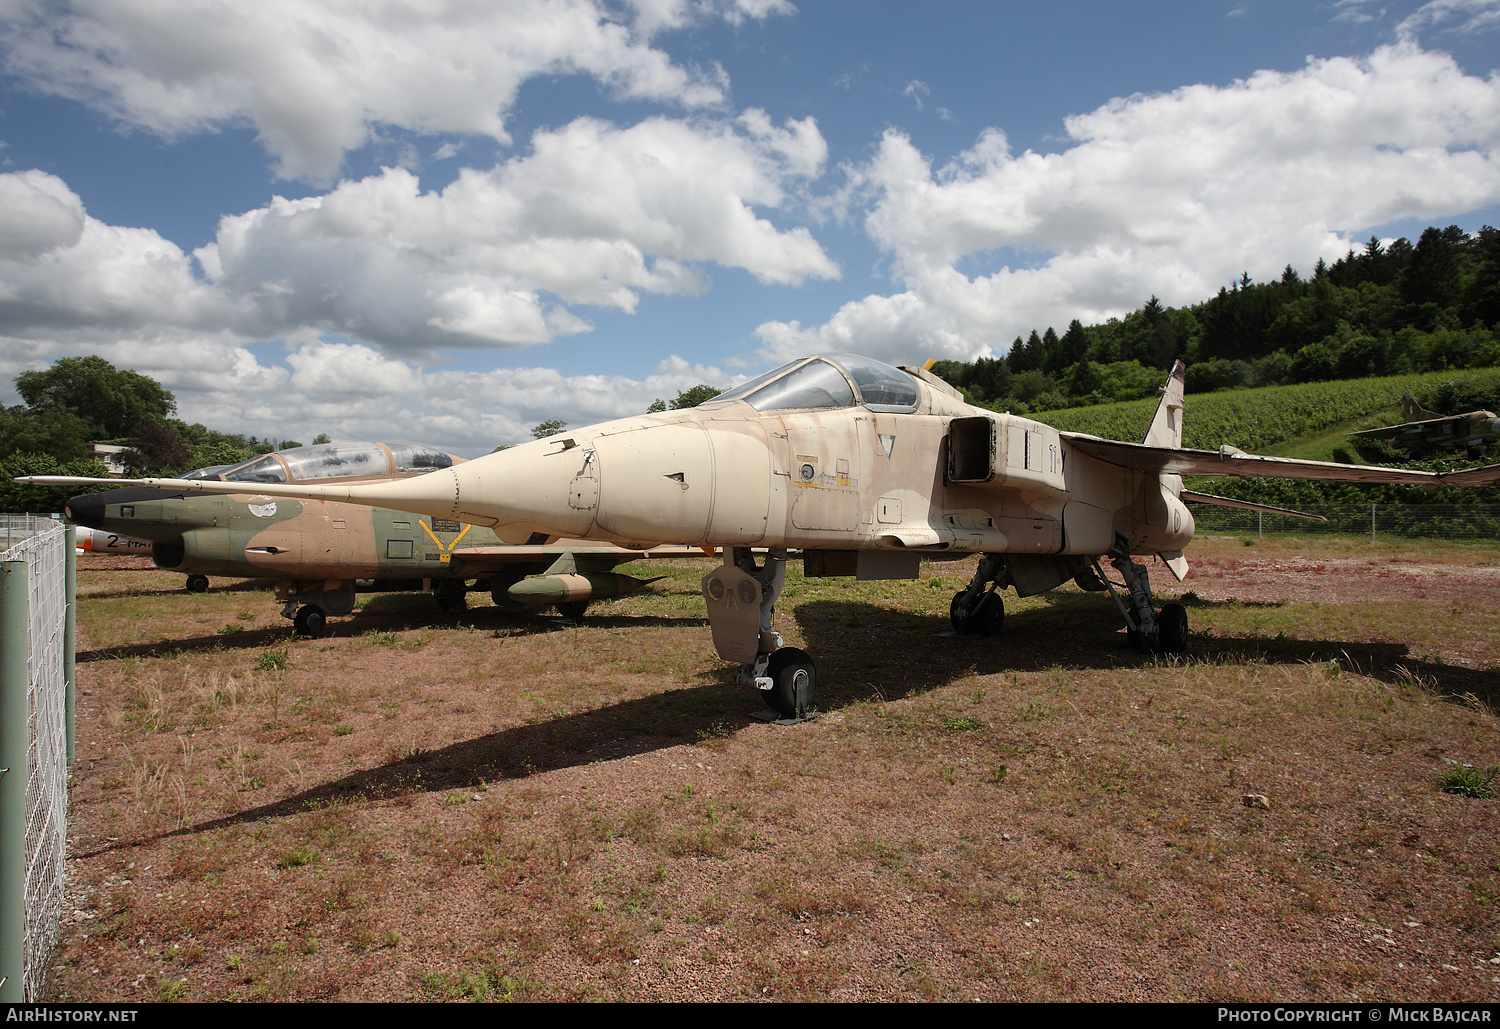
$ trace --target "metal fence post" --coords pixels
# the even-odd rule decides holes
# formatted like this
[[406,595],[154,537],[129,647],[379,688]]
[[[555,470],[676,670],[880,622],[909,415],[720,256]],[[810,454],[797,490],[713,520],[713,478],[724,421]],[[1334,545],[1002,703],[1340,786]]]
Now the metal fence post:
[[23,561],[0,562],[0,771],[0,862],[0,1003],[16,1003],[24,1001],[25,943],[26,825],[26,789],[28,778],[29,713],[28,708],[28,668],[30,625],[27,563]]
[[65,690],[65,720],[66,762],[70,765],[74,762],[75,748],[76,669],[76,575],[77,569],[76,546],[76,527],[69,525],[66,530],[65,547],[65,615],[63,645],[63,654]]
[[1373,501],[1371,504],[1371,538],[1372,544],[1376,542],[1376,505]]

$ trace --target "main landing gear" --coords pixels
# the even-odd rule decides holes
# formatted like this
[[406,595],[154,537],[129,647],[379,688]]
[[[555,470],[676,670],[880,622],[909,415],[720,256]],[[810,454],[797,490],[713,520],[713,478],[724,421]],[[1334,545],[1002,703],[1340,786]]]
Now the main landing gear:
[[276,597],[283,602],[282,616],[293,621],[294,635],[309,638],[320,638],[326,630],[329,615],[347,615],[352,613],[356,601],[354,580],[321,580],[310,582],[283,580],[277,584]]
[[997,555],[987,554],[981,559],[969,586],[955,595],[950,605],[950,620],[954,630],[963,636],[990,636],[1000,634],[1004,620],[1004,604],[999,592],[999,583],[1005,571],[1003,559]]
[[704,578],[701,584],[716,648],[721,657],[743,664],[737,682],[759,689],[771,709],[765,719],[788,724],[812,718],[817,671],[810,655],[797,648],[784,646],[781,636],[771,629],[772,615],[785,581],[786,550],[779,548],[771,549],[762,566],[757,566],[750,548],[726,548],[723,565]]
[[950,621],[956,633],[963,636],[991,636],[1000,633],[1004,620],[1004,608],[999,589],[1013,585],[1026,597],[1058,585],[1060,575],[1072,575],[1083,589],[1110,591],[1125,621],[1131,645],[1138,649],[1171,654],[1182,653],[1186,648],[1188,629],[1186,610],[1178,603],[1164,604],[1159,611],[1154,607],[1146,567],[1132,560],[1127,543],[1119,538],[1107,557],[1125,581],[1123,587],[1109,580],[1096,560],[1090,563],[1087,558],[1068,558],[1072,564],[1053,569],[1052,577],[1039,581],[1016,582],[1015,569],[1008,569],[1003,554],[984,554],[968,587],[955,594],[950,605]]
[[185,589],[190,593],[202,593],[206,592],[209,586],[209,581],[206,576],[199,574],[196,574],[187,576],[185,585]]
[[1122,598],[1118,587],[1104,574],[1097,561],[1093,562],[1095,571],[1108,588],[1127,624],[1127,634],[1132,646],[1144,651],[1154,650],[1166,654],[1180,654],[1186,650],[1188,631],[1187,613],[1182,605],[1174,603],[1165,604],[1158,611],[1153,608],[1147,567],[1133,560],[1123,541],[1119,541],[1108,556],[1111,564],[1123,577],[1128,595],[1128,602]]

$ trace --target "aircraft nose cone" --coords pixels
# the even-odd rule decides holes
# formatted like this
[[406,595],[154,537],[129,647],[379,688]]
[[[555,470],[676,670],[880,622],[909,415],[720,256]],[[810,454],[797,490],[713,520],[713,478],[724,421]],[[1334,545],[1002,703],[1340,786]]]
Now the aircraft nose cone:
[[69,500],[65,506],[65,515],[76,524],[95,529],[103,530],[109,528],[105,524],[107,507],[112,505],[138,503],[174,498],[182,498],[184,494],[153,488],[132,486],[77,496]]
[[102,529],[108,493],[97,493],[77,496],[68,501],[64,509],[65,516],[75,524],[94,529]]

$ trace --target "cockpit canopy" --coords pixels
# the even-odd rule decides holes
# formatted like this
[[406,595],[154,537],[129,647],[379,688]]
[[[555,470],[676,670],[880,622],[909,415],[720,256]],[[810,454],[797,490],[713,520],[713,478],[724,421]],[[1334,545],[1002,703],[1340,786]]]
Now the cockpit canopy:
[[368,478],[405,476],[449,467],[461,460],[428,445],[406,442],[379,443],[367,442],[332,442],[265,454],[233,466],[216,466],[187,473],[184,478],[215,479],[234,482],[267,483],[306,482],[345,478]]
[[833,409],[861,405],[878,412],[907,413],[916,410],[920,397],[915,378],[899,369],[863,356],[846,354],[829,354],[790,362],[716,397],[703,406],[734,400],[743,400],[758,411]]

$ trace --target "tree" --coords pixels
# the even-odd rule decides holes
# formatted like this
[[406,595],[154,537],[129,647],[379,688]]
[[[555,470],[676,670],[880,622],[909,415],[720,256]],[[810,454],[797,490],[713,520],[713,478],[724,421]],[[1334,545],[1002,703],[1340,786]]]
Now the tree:
[[312,439],[312,445],[319,445],[332,442],[331,438],[325,433],[320,433]]
[[542,439],[562,431],[567,426],[567,422],[555,419],[550,419],[540,423],[532,428],[532,435],[537,439]]
[[666,403],[660,398],[656,398],[648,407],[646,413],[659,413],[667,411]]
[[16,388],[33,413],[69,412],[83,419],[95,439],[127,438],[142,423],[164,421],[177,408],[173,395],[153,379],[129,370],[119,370],[103,358],[91,355],[83,358],[62,358],[46,371],[26,371],[15,378]]
[[714,387],[704,384],[700,384],[681,392],[671,403],[671,409],[676,410],[694,408],[719,395],[722,391]]
[[193,452],[169,424],[147,422],[140,425],[129,441],[129,449],[121,455],[130,476],[168,474],[187,470],[193,459]]

